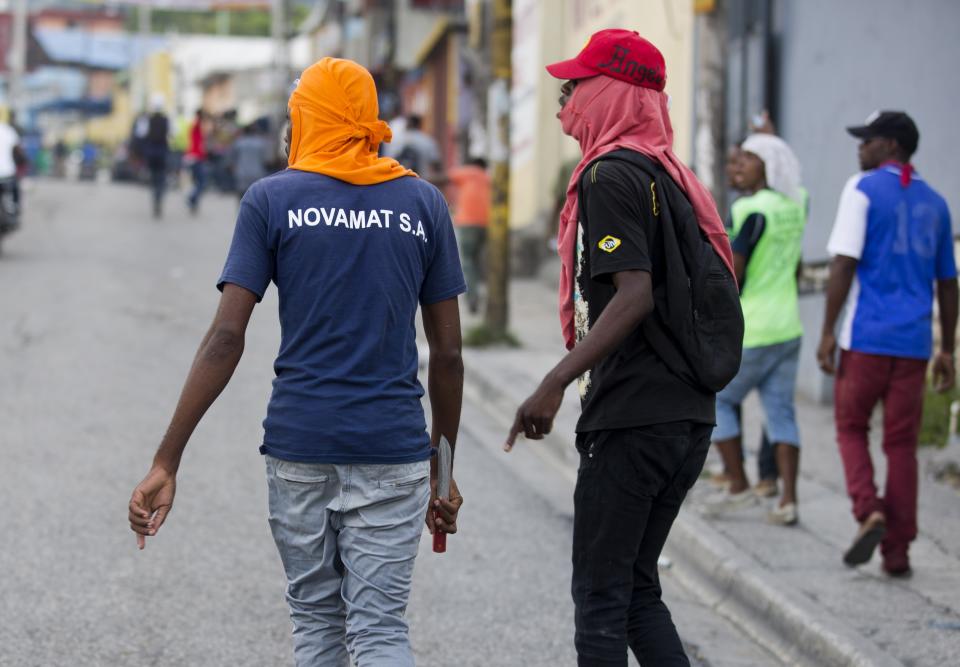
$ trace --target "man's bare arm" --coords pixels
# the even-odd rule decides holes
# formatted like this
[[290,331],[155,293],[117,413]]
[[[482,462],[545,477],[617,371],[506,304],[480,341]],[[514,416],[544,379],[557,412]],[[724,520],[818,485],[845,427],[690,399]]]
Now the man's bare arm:
[[818,362],[822,370],[828,374],[833,374],[835,370],[835,358],[836,346],[835,329],[837,320],[849,293],[858,265],[858,260],[848,256],[838,255],[831,261],[830,272],[826,293],[826,304],[820,344],[818,348]]
[[738,285],[742,286],[747,265],[747,257],[734,251],[733,256],[734,261],[735,277]]
[[257,298],[255,294],[239,286],[228,283],[224,288],[215,317],[200,345],[190,369],[173,416],[154,459],[154,465],[158,465],[175,474],[179,467],[181,457],[186,444],[202,417],[226,386],[241,358],[244,346],[246,328]]
[[[429,350],[428,379],[428,393],[432,416],[431,441],[434,446],[438,445],[441,436],[445,436],[455,452],[462,405],[464,371],[462,357],[462,339],[457,297],[422,307],[422,317]],[[431,462],[432,511],[427,511],[427,525],[432,534],[437,528],[449,533],[457,532],[456,519],[462,499],[454,481],[451,485],[451,497],[449,501],[436,498],[437,467],[435,457]],[[433,511],[439,512],[435,517]]]
[[423,323],[429,349],[428,380],[428,393],[432,414],[431,442],[435,447],[439,442],[441,435],[445,436],[453,448],[455,448],[461,412],[464,372],[463,368],[461,331],[457,299],[453,298],[422,307]]
[[940,349],[934,359],[933,372],[935,388],[942,393],[955,385],[955,363],[954,359],[955,341],[955,334],[958,316],[958,286],[956,277],[937,281],[937,295],[941,332]]
[[563,392],[568,384],[612,353],[654,308],[651,277],[650,273],[645,271],[624,271],[616,273],[612,277],[616,292],[586,336],[549,372],[535,392],[518,409],[515,420],[504,447],[508,451],[512,448],[517,435],[522,432],[528,439],[540,439],[552,430],[553,421],[562,401]]
[[154,457],[152,469],[134,490],[128,508],[128,516],[131,528],[137,535],[138,546],[143,549],[146,537],[155,535],[172,507],[176,485],[176,474],[186,445],[201,418],[226,386],[242,355],[246,328],[256,300],[256,295],[246,289],[227,283],[224,289],[215,317],[197,352],[169,426]]
[[937,281],[937,295],[939,311],[941,332],[941,352],[953,355],[955,348],[955,335],[958,318],[958,285],[956,277]]

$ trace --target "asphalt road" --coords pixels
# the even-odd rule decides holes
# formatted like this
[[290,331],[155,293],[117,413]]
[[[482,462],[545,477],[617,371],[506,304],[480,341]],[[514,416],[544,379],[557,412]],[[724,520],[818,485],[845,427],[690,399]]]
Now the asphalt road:
[[[180,192],[169,195],[165,220],[149,219],[148,193],[138,187],[39,181],[27,192],[24,228],[5,242],[0,269],[0,665],[286,665],[292,662],[283,573],[266,523],[266,486],[258,446],[279,338],[275,291],[254,312],[244,357],[230,385],[205,418],[189,445],[180,473],[175,507],[159,535],[140,553],[125,520],[130,491],[144,474],[173,408],[196,346],[211,318],[218,299],[215,283],[229,242],[236,203],[229,197],[210,197],[197,218],[188,217]],[[409,614],[419,666],[573,665],[569,545],[572,525],[568,483],[528,450],[507,457],[495,449],[502,435],[490,426],[477,406],[466,405],[456,473],[466,500],[461,516],[462,532],[450,538],[448,554],[435,556],[423,538]],[[776,664],[671,581],[665,574],[666,595],[690,650],[712,665]]]

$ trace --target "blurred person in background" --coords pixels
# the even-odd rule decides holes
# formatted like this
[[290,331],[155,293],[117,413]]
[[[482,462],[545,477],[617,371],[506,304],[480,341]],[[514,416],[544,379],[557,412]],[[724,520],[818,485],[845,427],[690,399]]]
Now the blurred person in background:
[[798,521],[796,484],[798,478],[800,441],[795,412],[794,398],[802,332],[799,313],[797,283],[806,217],[804,191],[801,186],[799,161],[786,143],[772,134],[754,133],[741,144],[733,176],[736,187],[746,194],[731,206],[732,246],[745,323],[744,347],[740,371],[731,383],[717,395],[717,424],[712,437],[721,455],[729,482],[725,495],[708,504],[707,512],[714,515],[755,505],[758,494],[750,489],[744,468],[740,407],[750,391],[758,390],[765,415],[764,431],[773,445],[778,470],[783,479],[783,491],[779,505],[767,515],[772,524],[793,525]]
[[194,216],[197,212],[200,199],[206,187],[207,173],[206,120],[206,115],[202,109],[197,109],[194,120],[189,131],[188,147],[184,157],[185,164],[190,167],[193,183],[193,187],[188,195],[187,200],[189,211]]
[[[766,434],[766,429],[761,428],[761,440],[757,458],[758,476],[759,480],[753,490],[761,497],[772,497],[776,495],[778,474],[772,446]],[[727,201],[732,203],[744,193],[737,180],[742,141],[730,146],[726,154],[725,167],[725,174],[727,181]],[[716,487],[727,489],[730,483],[730,475],[726,469],[711,473],[710,482]],[[729,212],[724,222],[732,241],[733,228],[732,217]],[[739,421],[742,417],[742,406],[736,406],[736,413]]]
[[[140,547],[161,528],[174,502],[177,474],[184,448],[201,418],[227,384],[242,355],[249,317],[272,281],[279,293],[281,342],[260,452],[265,455],[270,527],[285,571],[296,665],[302,667],[359,665],[411,667],[414,663],[405,613],[424,522],[431,532],[455,533],[461,498],[453,481],[450,500],[436,498],[437,468],[430,456],[442,436],[455,446],[460,420],[463,375],[458,297],[465,289],[449,210],[440,192],[392,159],[377,157],[377,145],[390,137],[390,127],[378,118],[376,88],[369,72],[354,62],[326,57],[305,70],[289,100],[288,169],[252,184],[243,198],[227,260],[217,286],[223,292],[215,319],[197,354],[175,412],[146,478],[134,489],[127,515]],[[419,305],[430,355],[428,389],[433,426],[427,431],[417,375],[416,315]]]
[[440,178],[443,171],[443,166],[438,144],[432,136],[423,131],[423,119],[417,115],[411,115],[407,117],[404,131],[402,135],[391,149],[396,160],[422,177],[432,181]]
[[129,151],[128,156],[134,166],[134,171],[138,173],[138,177],[146,167],[145,156],[145,147],[144,143],[149,130],[149,120],[150,114],[148,110],[142,110],[135,117],[132,125],[128,145]]
[[397,159],[397,147],[402,145],[407,125],[407,117],[404,115],[398,115],[388,121],[392,131],[392,140],[389,142],[383,142],[380,146],[379,151],[381,156]]
[[230,193],[235,192],[234,174],[232,170],[231,151],[234,142],[241,135],[241,129],[236,121],[237,111],[232,109],[225,112],[213,121],[211,130],[206,134],[207,144],[208,181],[221,192]]
[[[12,152],[14,161],[16,168],[16,174],[18,181],[30,175],[32,166],[32,162],[31,157],[28,153],[28,144],[31,143],[31,137],[25,134],[17,121],[16,114],[10,111],[8,123],[18,137],[18,141]],[[34,153],[36,153],[35,144],[34,142]]]
[[[757,471],[758,479],[753,491],[761,498],[775,497],[778,492],[777,480],[779,476],[775,452],[764,424],[761,428],[761,435],[757,458]],[[739,176],[742,141],[729,146],[725,163],[725,174],[727,181],[727,202],[733,203],[744,194],[744,187],[739,181]],[[776,135],[776,130],[768,111],[765,110],[750,120],[749,126],[752,133]],[[710,481],[715,485],[728,490],[730,483],[730,474],[725,469],[710,476]],[[724,222],[733,242],[733,219],[729,212]],[[742,420],[742,405],[735,408],[738,421]],[[806,190],[802,191],[806,197]]]
[[96,179],[98,170],[101,150],[99,146],[93,141],[88,138],[83,141],[80,151],[80,163],[79,180],[91,181]]
[[5,182],[13,194],[14,202],[19,206],[20,199],[19,174],[21,170],[28,162],[26,154],[21,144],[20,135],[12,124],[8,122],[0,122],[0,179]]
[[150,185],[152,196],[153,216],[158,219],[162,217],[163,207],[163,200],[167,184],[167,173],[169,157],[169,145],[170,125],[169,120],[165,112],[165,99],[162,94],[158,93],[151,98],[151,112],[147,120],[147,128],[145,134],[140,141],[140,150],[150,175]]
[[11,123],[0,122],[0,195],[2,207],[0,211],[0,235],[15,230],[20,224],[21,203],[20,180],[19,173],[22,166],[26,164],[26,156],[20,144],[20,136]]
[[255,182],[267,174],[267,164],[269,160],[269,144],[257,124],[251,123],[244,127],[241,134],[233,144],[230,150],[230,158],[236,195],[241,199],[249,187]]
[[53,156],[53,160],[52,175],[56,178],[65,178],[67,169],[67,161],[69,156],[70,150],[63,138],[58,138],[54,144],[52,152]]
[[[855,519],[861,526],[843,558],[848,567],[869,562],[878,544],[881,548],[883,570],[892,577],[911,575],[909,547],[917,534],[918,467],[917,450],[922,418],[927,368],[933,349],[931,321],[935,288],[940,320],[940,347],[933,359],[933,387],[942,393],[955,386],[955,333],[958,311],[958,292],[951,219],[945,199],[916,172],[911,160],[919,144],[919,131],[910,116],[900,111],[877,111],[860,126],[846,128],[848,133],[860,140],[858,155],[862,171],[849,179],[842,193],[827,249],[832,257],[818,361],[823,372],[836,376],[834,396],[837,439]],[[871,414],[878,401],[883,405],[883,451],[887,459],[887,476],[882,498],[875,483],[868,436]],[[846,314],[838,339],[834,331],[842,309]]]
[[451,169],[446,173],[451,187],[450,200],[452,204],[456,231],[467,287],[467,297],[468,307],[471,313],[478,313],[480,301],[480,288],[483,278],[483,261],[491,201],[491,180],[487,170],[487,161],[482,158],[471,158],[465,165]]
[[26,175],[46,175],[50,169],[49,152],[43,144],[42,136],[38,131],[24,135],[22,143],[26,161],[21,170]]

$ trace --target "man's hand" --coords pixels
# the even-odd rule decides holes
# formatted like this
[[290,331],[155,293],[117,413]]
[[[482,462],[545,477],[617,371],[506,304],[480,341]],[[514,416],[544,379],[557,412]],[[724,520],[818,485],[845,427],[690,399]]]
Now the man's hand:
[[835,372],[835,361],[837,344],[835,335],[831,332],[826,332],[822,334],[817,353],[817,358],[820,369],[827,374],[832,376]]
[[527,439],[540,440],[552,430],[553,422],[562,402],[564,390],[564,386],[554,380],[548,375],[537,389],[519,408],[516,414],[515,420],[504,446],[504,450],[508,452],[513,448],[517,435],[522,432]]
[[155,536],[172,507],[176,489],[176,476],[160,466],[154,466],[145,478],[134,490],[129,505],[129,519],[130,527],[137,535],[137,544],[139,549],[144,549],[146,536]]
[[937,392],[943,393],[954,387],[956,375],[954,356],[947,352],[940,352],[935,356],[933,364],[933,375],[934,387]]
[[450,500],[440,499],[437,495],[437,478],[431,478],[431,497],[426,516],[426,523],[431,536],[438,530],[450,534],[457,533],[457,519],[459,510],[463,503],[463,499],[453,478],[450,481]]
[[591,369],[615,351],[653,310],[652,278],[650,272],[643,270],[627,270],[611,274],[611,279],[616,290],[614,295],[583,339],[548,373],[537,389],[518,409],[515,420],[504,445],[504,451],[510,452],[518,434],[522,432],[529,439],[539,440],[551,432],[554,419],[561,405],[565,387],[576,378]]
[[750,126],[750,131],[756,133],[776,135],[776,131],[768,110],[765,109],[755,117],[751,119]]

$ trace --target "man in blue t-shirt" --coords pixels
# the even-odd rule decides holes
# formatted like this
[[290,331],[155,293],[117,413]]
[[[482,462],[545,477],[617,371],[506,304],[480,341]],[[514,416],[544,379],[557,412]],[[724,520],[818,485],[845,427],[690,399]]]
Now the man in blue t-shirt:
[[[454,533],[462,499],[453,482],[449,500],[436,498],[437,469],[431,462],[431,446],[444,437],[454,445],[459,425],[463,376],[457,296],[466,290],[447,204],[437,189],[389,158],[377,158],[378,143],[391,137],[388,125],[378,119],[376,90],[370,73],[351,61],[325,58],[304,71],[289,100],[288,170],[253,183],[242,200],[233,239],[218,287],[223,292],[216,317],[197,354],[177,408],[148,475],[133,492],[128,517],[141,549],[146,536],[156,535],[172,505],[176,474],[185,444],[205,411],[226,385],[241,356],[247,322],[271,281],[278,289],[281,342],[260,450],[266,457],[271,529],[286,572],[297,665],[413,664],[404,615],[424,520],[432,532]],[[428,434],[420,399],[424,392],[418,380],[415,318],[419,304],[430,352],[429,389],[433,424]]]
[[[932,306],[935,284],[941,330],[939,350],[934,357],[933,370],[935,389],[945,392],[955,384],[954,346],[958,309],[958,287],[950,216],[945,200],[916,174],[910,160],[918,145],[919,133],[912,119],[903,112],[886,111],[873,113],[862,126],[848,128],[849,133],[860,139],[859,156],[862,172],[849,179],[843,191],[828,248],[833,257],[827,291],[826,311],[818,356],[820,366],[828,375],[836,372],[835,405],[837,436],[848,489],[860,529],[843,559],[850,567],[867,562],[880,544],[884,571],[893,576],[907,576],[911,571],[907,548],[917,535],[918,470],[916,452],[921,421],[927,364],[932,352]],[[869,450],[868,430],[871,413],[878,401],[883,403],[884,423],[883,450],[887,457],[887,478],[882,499],[877,492]],[[846,303],[846,315],[838,340],[834,333],[839,314]],[[839,365],[834,362],[838,342],[841,349]]]

